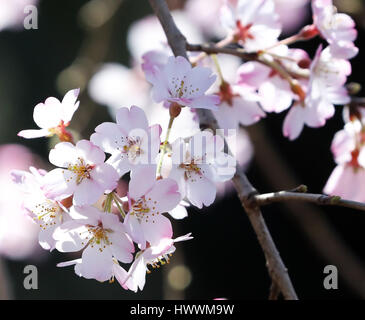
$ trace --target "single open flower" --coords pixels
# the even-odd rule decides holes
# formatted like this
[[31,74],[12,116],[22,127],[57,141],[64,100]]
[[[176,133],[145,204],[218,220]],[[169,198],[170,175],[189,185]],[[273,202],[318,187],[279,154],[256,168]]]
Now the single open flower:
[[[207,95],[206,91],[212,86],[216,79],[216,76],[212,74],[212,70],[208,68],[197,66],[192,68],[191,64],[183,57],[180,56],[176,57],[169,57],[167,63],[161,67],[155,68],[153,70],[153,76],[148,73],[148,79],[153,86],[152,91],[152,96],[155,102],[164,102],[165,105],[169,106],[175,103],[181,106],[185,106],[193,108],[217,109],[217,105],[220,101],[218,95]],[[152,69],[151,65],[148,69]]]
[[46,197],[59,200],[73,195],[73,203],[76,205],[84,205],[96,203],[101,195],[112,190],[116,187],[119,176],[116,171],[111,165],[104,163],[105,157],[105,153],[98,147],[86,140],[81,140],[75,146],[68,142],[62,142],[58,144],[50,152],[49,158],[51,163],[60,167],[51,171],[45,175],[43,185]]
[[107,162],[113,166],[121,176],[128,172],[137,166],[142,165],[148,165],[154,163],[159,152],[161,127],[159,125],[149,126],[146,116],[143,110],[133,105],[130,109],[126,108],[120,108],[117,112],[116,119],[116,123],[107,122],[103,123],[96,127],[95,132],[90,138],[93,143],[111,155]]
[[48,98],[44,103],[40,103],[35,106],[33,116],[35,122],[40,129],[23,130],[18,133],[18,136],[23,137],[28,139],[32,138],[47,137],[57,134],[61,141],[72,141],[72,135],[65,129],[69,125],[74,113],[79,108],[79,103],[77,100],[79,93],[79,89],[68,91],[61,102],[56,98],[52,97]]
[[142,249],[146,247],[146,242],[153,244],[157,243],[162,238],[171,238],[172,234],[172,228],[170,220],[162,214],[168,212],[176,207],[180,203],[181,197],[179,192],[177,183],[173,180],[168,178],[164,179],[156,180],[156,166],[147,166],[138,168],[132,172],[129,187],[128,199],[129,205],[129,210],[124,221],[127,230],[134,241],[140,245]]
[[76,273],[88,279],[95,279],[102,282],[111,279],[115,272],[114,269],[115,260],[125,263],[130,263],[133,259],[134,246],[130,238],[125,232],[125,228],[116,215],[109,213],[102,212],[93,207],[84,206],[86,207],[71,207],[70,214],[73,220],[66,222],[56,229],[54,236],[56,243],[56,249],[61,252],[76,252],[84,249],[81,260],[73,261],[77,266],[75,269]]
[[351,17],[346,14],[341,13],[337,13],[337,9],[333,5],[333,0],[313,0],[312,3],[313,17],[314,23],[320,33],[327,41],[330,45],[331,53],[338,58],[349,59],[353,58],[360,50],[353,44],[357,37],[357,32],[355,28],[355,23]]

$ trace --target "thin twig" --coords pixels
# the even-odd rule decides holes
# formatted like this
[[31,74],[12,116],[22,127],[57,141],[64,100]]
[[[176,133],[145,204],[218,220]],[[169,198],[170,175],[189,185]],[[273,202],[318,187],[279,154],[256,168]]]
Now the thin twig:
[[268,60],[263,58],[264,51],[260,52],[256,52],[248,53],[244,49],[238,48],[220,47],[216,45],[196,44],[191,44],[187,43],[185,48],[189,51],[199,52],[203,52],[207,54],[226,54],[236,56],[246,61],[255,61],[274,69],[282,76],[291,82],[293,80],[288,77],[301,78],[308,78],[309,74],[308,70],[304,69],[300,71],[287,70],[273,61]]
[[[237,170],[233,180],[236,189],[242,205],[244,208],[254,229],[264,253],[267,263],[269,274],[273,281],[277,284],[285,299],[298,299],[285,266],[274,243],[272,238],[261,213],[259,207],[252,207],[250,199],[251,196],[258,193],[251,184],[242,170],[238,170],[239,166],[237,166]],[[170,13],[165,0],[149,0],[150,3],[164,30],[168,40],[169,45],[176,56],[182,56],[187,58],[186,49],[186,39],[181,33],[175,24]],[[214,130],[218,129],[217,122],[210,110],[199,109],[197,110],[200,120],[201,126],[209,127]]]
[[[361,298],[365,299],[365,267],[363,261],[356,254],[351,246],[346,243],[339,233],[328,220],[320,207],[315,204],[307,202],[302,202],[300,206],[295,202],[291,201],[287,201],[282,203],[285,212],[288,219],[292,220],[302,231],[306,237],[310,247],[317,252],[318,256],[322,258],[326,264],[341,266],[341,274],[344,284],[348,286],[352,291],[357,293]],[[279,152],[271,138],[271,135],[267,133],[263,124],[259,124],[247,128],[253,144],[260,146],[255,153],[255,160],[260,172],[273,189],[282,189],[299,184],[298,179],[285,158]],[[306,187],[302,186],[299,191],[306,192]]]
[[301,201],[313,203],[320,205],[338,206],[350,208],[365,211],[365,203],[358,202],[349,200],[344,200],[337,196],[331,196],[320,194],[303,193],[283,191],[278,192],[256,195],[251,199],[256,205],[261,206],[270,204],[275,202],[296,201]]

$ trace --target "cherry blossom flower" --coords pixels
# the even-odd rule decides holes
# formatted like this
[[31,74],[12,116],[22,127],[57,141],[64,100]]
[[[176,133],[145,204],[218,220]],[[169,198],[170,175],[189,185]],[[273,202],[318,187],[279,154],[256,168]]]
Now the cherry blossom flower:
[[107,63],[102,65],[92,77],[89,83],[88,90],[92,99],[100,104],[110,107],[111,115],[114,117],[119,108],[124,105],[128,106],[132,105],[145,106],[150,106],[151,102],[151,99],[149,95],[150,86],[145,80],[142,71],[136,68],[130,68],[118,63]]
[[103,151],[92,143],[86,140],[80,140],[75,146],[68,142],[63,142],[59,143],[50,151],[49,158],[51,163],[61,168],[54,169],[45,175],[43,188],[46,197],[58,200],[66,198],[73,195],[73,203],[76,205],[82,205],[93,204],[97,202],[100,196],[111,191],[116,187],[119,177],[116,171],[111,165],[104,163],[105,155]]
[[240,123],[245,126],[253,124],[259,121],[260,119],[265,117],[265,113],[258,104],[259,96],[253,92],[236,85],[232,86],[227,82],[223,82],[219,91],[221,103],[219,105],[218,110],[213,112],[218,122],[220,128],[225,129],[238,129]]
[[12,182],[11,170],[27,170],[28,166],[39,164],[35,156],[31,153],[29,149],[23,146],[15,144],[0,145],[0,187],[1,191],[0,196],[0,255],[11,259],[18,260],[30,258],[38,258],[41,251],[37,243],[39,228],[32,220],[24,209],[23,203],[24,193],[17,185]]
[[112,155],[107,162],[115,168],[121,176],[128,172],[138,165],[145,165],[154,163],[159,152],[160,144],[160,137],[161,129],[159,125],[149,127],[145,112],[140,108],[133,105],[130,109],[126,108],[120,108],[117,113],[116,118],[117,123],[106,122],[96,127],[95,132],[91,137],[91,141],[106,152]]
[[186,198],[190,203],[199,208],[211,205],[215,200],[217,188],[215,183],[229,180],[234,176],[236,163],[234,159],[223,152],[224,142],[220,136],[214,136],[209,131],[196,133],[187,143],[181,138],[177,139],[172,145],[172,168],[168,177],[174,179],[178,184],[182,198]]
[[[260,100],[260,104],[266,112],[274,112],[279,113],[287,109],[291,106],[295,96],[287,79],[285,79],[276,71],[269,67],[258,62],[245,62],[237,71],[238,79],[237,83],[244,88],[253,90],[257,90]],[[269,51],[270,53],[274,53],[283,58],[278,62],[288,70],[295,71],[299,71],[302,69],[297,65],[302,61],[310,61],[308,55],[304,50],[296,49],[289,49],[285,46],[281,46]],[[265,56],[266,59],[272,59],[268,53]]]
[[124,223],[129,234],[136,243],[140,244],[142,249],[146,248],[146,243],[155,244],[162,238],[171,238],[172,234],[172,228],[170,220],[162,214],[168,212],[176,207],[179,203],[181,199],[181,195],[178,191],[178,184],[173,180],[168,178],[164,179],[156,180],[156,166],[144,166],[132,171],[128,194],[129,210],[125,218]]
[[53,238],[53,234],[55,229],[68,219],[68,215],[64,206],[60,202],[46,198],[42,189],[42,178],[47,172],[43,170],[38,170],[33,167],[29,167],[30,172],[19,170],[13,170],[11,174],[14,182],[20,187],[24,194],[24,200],[23,205],[24,209],[28,211],[29,215],[40,228],[38,239],[40,244],[43,249],[52,251],[55,247],[55,241]]
[[221,10],[221,21],[224,27],[230,31],[236,41],[244,47],[246,51],[251,52],[267,48],[276,43],[281,31],[281,27],[275,9],[275,5],[273,0],[259,0],[255,1],[249,0],[226,0],[224,5]]
[[61,102],[56,98],[52,97],[48,98],[44,103],[40,103],[35,106],[33,115],[35,123],[42,129],[34,130],[23,130],[18,133],[19,136],[29,139],[30,138],[35,138],[51,136],[55,134],[58,135],[61,141],[72,141],[72,137],[70,133],[67,132],[66,128],[69,124],[75,111],[78,109],[79,103],[77,100],[79,93],[79,89],[68,91]]
[[[134,246],[130,238],[126,233],[123,225],[119,220],[118,216],[110,213],[102,212],[95,208],[87,206],[81,207],[72,206],[70,210],[70,216],[74,219],[64,223],[55,230],[54,235],[56,242],[56,249],[61,252],[76,252],[84,249],[81,260],[72,261],[76,264],[75,270],[77,274],[88,279],[95,279],[102,282],[111,279],[115,273],[114,268],[115,260],[125,263],[130,263],[133,259]],[[68,265],[73,264],[69,262]]]
[[365,152],[364,148],[365,142],[362,125],[357,120],[346,124],[343,130],[337,132],[332,143],[331,149],[334,155],[335,161],[338,164],[331,174],[324,188],[324,192],[330,195],[337,196],[350,200],[364,202],[365,200],[365,187],[363,182],[365,178]]
[[178,105],[194,108],[217,109],[216,105],[219,103],[219,97],[215,95],[206,95],[205,93],[216,80],[216,76],[212,75],[212,71],[208,68],[197,66],[193,68],[189,62],[184,58],[180,56],[176,57],[169,57],[168,61],[164,67],[155,71],[155,76],[150,79],[153,86],[152,91],[152,96],[155,102],[163,102],[169,106],[170,104],[175,103],[180,104]]
[[282,24],[283,31],[285,34],[289,34],[293,33],[298,30],[299,27],[302,26],[305,21],[309,16],[310,11],[308,5],[311,0],[275,0],[275,10],[279,16],[279,19]]
[[353,44],[357,37],[357,32],[355,28],[355,23],[351,17],[342,13],[337,13],[337,9],[333,5],[333,0],[313,0],[312,3],[313,17],[314,23],[320,33],[327,41],[330,45],[330,49],[333,56],[344,59],[352,59],[358,52],[358,48]]
[[145,74],[145,77],[148,82],[153,83],[159,80],[158,77],[156,80],[156,74],[157,76],[161,69],[162,70],[167,63],[169,58],[169,56],[165,51],[157,50],[153,50],[146,52],[142,57],[143,61],[142,65],[142,69]]
[[191,237],[191,233],[182,236],[175,239],[167,238],[161,238],[157,244],[152,245],[141,251],[137,253],[136,258],[128,272],[128,276],[126,280],[131,282],[125,282],[129,289],[133,291],[137,292],[138,289],[143,290],[145,283],[146,273],[151,273],[148,267],[150,266],[153,268],[160,268],[160,265],[165,265],[163,264],[169,263],[169,258],[173,253],[176,249],[173,243],[189,240],[194,238]]
[[221,8],[224,3],[224,0],[210,0],[208,6],[206,0],[187,0],[185,6],[185,11],[194,25],[198,26],[208,38],[216,37],[220,38],[225,36],[225,32],[224,28],[220,24],[211,22],[216,20],[220,13]]
[[292,140],[296,139],[300,134],[305,124],[311,127],[320,127],[325,125],[327,119],[331,118],[335,114],[334,104],[347,104],[350,100],[346,88],[344,87],[347,77],[351,72],[351,64],[346,60],[333,57],[328,47],[322,51],[322,46],[320,46],[312,63],[310,68],[311,72],[305,100],[297,102],[293,106],[288,113],[284,121],[283,132],[285,136]]

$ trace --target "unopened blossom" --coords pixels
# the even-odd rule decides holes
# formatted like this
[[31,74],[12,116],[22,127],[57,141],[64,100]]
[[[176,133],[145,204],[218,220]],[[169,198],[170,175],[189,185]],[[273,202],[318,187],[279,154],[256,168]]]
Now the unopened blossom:
[[74,219],[66,222],[56,229],[54,236],[56,243],[56,249],[61,252],[76,252],[84,249],[81,259],[74,261],[76,265],[75,269],[76,273],[88,279],[95,279],[102,282],[111,279],[115,273],[114,268],[114,264],[118,261],[125,263],[130,263],[133,259],[134,246],[130,238],[126,233],[123,225],[119,220],[118,216],[111,213],[102,212],[95,208],[90,206],[78,207],[73,206],[70,211],[70,216]]
[[156,166],[145,166],[132,171],[128,194],[129,210],[124,221],[124,224],[129,234],[136,243],[140,244],[141,248],[144,249],[148,243],[155,244],[162,238],[171,238],[172,234],[172,228],[170,220],[163,215],[176,207],[179,203],[181,199],[181,195],[178,191],[178,185],[174,180],[169,178],[156,180]]
[[337,165],[331,174],[324,188],[324,193],[335,196],[339,196],[346,199],[363,202],[365,201],[365,188],[364,184],[365,174],[365,142],[364,129],[360,122],[356,120],[347,123],[344,129],[336,133],[331,148]]
[[236,85],[232,86],[227,82],[223,82],[220,88],[219,94],[220,96],[220,103],[217,110],[213,112],[218,122],[219,127],[222,129],[238,129],[240,124],[247,126],[258,122],[260,119],[265,117],[265,113],[258,104],[259,100],[259,96],[253,92]]
[[55,246],[55,241],[53,237],[54,230],[69,218],[65,208],[60,202],[47,198],[42,189],[42,179],[46,172],[47,171],[39,170],[33,167],[29,167],[30,172],[19,170],[13,170],[11,173],[13,182],[18,185],[23,192],[23,206],[35,223],[40,227],[38,239],[40,244],[43,249],[52,251]]
[[273,0],[226,0],[224,5],[221,10],[221,21],[223,25],[232,35],[235,41],[242,45],[246,51],[253,52],[261,49],[265,49],[276,43],[281,31],[281,26],[279,22],[278,16],[275,10],[275,4]]
[[145,283],[146,273],[151,273],[151,270],[148,268],[160,268],[160,266],[169,263],[170,257],[176,250],[174,243],[189,240],[194,238],[191,237],[191,233],[182,236],[175,239],[169,238],[161,238],[157,244],[152,245],[141,251],[137,253],[136,258],[128,272],[128,276],[125,283],[130,290],[137,292],[138,289],[143,290]]
[[333,116],[335,112],[334,105],[347,104],[350,100],[347,90],[344,85],[348,76],[351,72],[351,64],[346,60],[333,57],[331,52],[328,47],[322,51],[322,47],[320,46],[312,63],[310,69],[310,77],[304,100],[295,103],[288,113],[284,121],[283,132],[285,136],[292,140],[296,139],[300,134],[305,124],[306,125],[313,128],[324,126],[327,120]]
[[55,134],[58,135],[61,141],[72,141],[72,135],[65,129],[69,125],[74,113],[78,109],[79,103],[77,100],[79,93],[79,89],[68,91],[61,102],[56,98],[52,97],[48,98],[44,103],[40,103],[35,106],[33,116],[35,122],[40,129],[22,130],[17,135],[28,139],[31,138],[47,137]]
[[338,13],[336,8],[333,5],[333,0],[313,0],[312,3],[313,17],[314,23],[321,35],[326,39],[329,44],[332,55],[339,58],[348,59],[352,59],[358,52],[358,48],[353,44],[357,37],[357,32],[355,28],[355,23],[351,17],[343,13]]
[[234,176],[236,163],[234,159],[223,152],[224,144],[223,139],[219,136],[214,136],[209,131],[196,133],[187,143],[181,138],[172,143],[172,167],[168,177],[175,180],[178,184],[182,198],[186,198],[190,203],[199,208],[211,205],[215,200],[217,189],[216,182],[221,182],[229,180]]
[[51,171],[44,176],[43,188],[46,197],[58,200],[66,198],[73,195],[73,203],[76,205],[82,205],[93,204],[97,202],[100,196],[111,191],[116,187],[119,176],[115,169],[111,165],[104,163],[105,159],[105,153],[98,147],[86,140],[80,140],[75,146],[68,142],[63,142],[59,143],[50,151],[49,158],[50,162],[56,166],[61,167]]
[[95,132],[90,138],[92,142],[103,150],[111,155],[107,162],[113,166],[121,176],[128,172],[138,165],[146,165],[154,163],[159,152],[160,144],[160,137],[161,129],[159,125],[149,126],[148,121],[144,112],[140,107],[132,106],[130,109],[126,108],[121,108],[117,111],[116,118],[116,123],[107,122],[103,123],[96,127]]
[[198,66],[194,67],[183,57],[180,56],[176,57],[171,56],[163,67],[157,70],[152,78],[149,77],[153,86],[152,91],[152,96],[155,102],[164,102],[165,105],[169,106],[174,103],[183,106],[194,108],[217,109],[217,105],[219,102],[219,97],[215,95],[207,95],[206,92],[213,84],[216,80],[216,76],[212,74],[211,69]]

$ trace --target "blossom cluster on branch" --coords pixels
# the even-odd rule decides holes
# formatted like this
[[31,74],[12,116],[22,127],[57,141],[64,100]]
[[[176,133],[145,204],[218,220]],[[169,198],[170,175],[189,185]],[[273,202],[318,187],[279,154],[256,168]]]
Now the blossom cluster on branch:
[[[349,60],[357,54],[355,24],[349,16],[336,12],[331,0],[312,0],[313,24],[303,27],[297,34],[281,40],[282,25],[273,0],[227,0],[219,1],[220,34],[225,38],[214,47],[218,50],[228,48],[251,58],[244,61],[232,56],[228,63],[223,56],[189,53],[189,60],[181,56],[174,57],[163,35],[153,45],[143,48],[133,45],[135,70],[115,65],[105,65],[90,82],[89,90],[94,99],[113,108],[116,121],[99,124],[89,140],[76,141],[68,127],[79,106],[79,89],[68,91],[62,101],[52,97],[34,107],[34,120],[39,128],[19,132],[19,136],[30,139],[55,135],[61,140],[49,153],[49,160],[56,168],[49,171],[32,167],[27,171],[12,171],[13,180],[25,194],[24,208],[39,227],[39,244],[46,250],[65,252],[80,252],[80,258],[62,263],[58,266],[74,266],[76,275],[100,281],[117,280],[123,288],[135,291],[144,287],[147,272],[168,262],[175,249],[175,243],[192,239],[191,234],[175,237],[170,218],[181,219],[187,216],[187,207],[191,205],[200,209],[214,203],[220,184],[232,179],[236,171],[236,158],[240,163],[239,151],[249,151],[248,143],[240,144],[240,140],[248,139],[237,134],[238,140],[226,139],[234,154],[225,152],[225,136],[229,130],[238,131],[267,117],[269,113],[287,112],[283,125],[283,134],[291,140],[298,138],[305,125],[316,128],[322,126],[335,114],[335,105],[349,105],[345,111],[346,128],[336,135],[332,149],[338,164],[325,188],[325,192],[360,201],[365,201],[364,192],[353,192],[343,181],[360,181],[364,175],[365,163],[363,113],[359,107],[353,104],[346,83],[351,71]],[[198,108],[211,110],[223,132],[200,131]],[[312,58],[305,50],[288,46],[300,41],[310,40],[318,36],[324,40]],[[156,26],[155,21],[147,20],[135,27],[130,40],[144,44],[150,42],[142,33],[152,26]],[[126,196],[118,194],[118,184],[128,180],[128,191]],[[115,86],[127,77],[129,88]],[[219,24],[216,16],[213,23]]]

